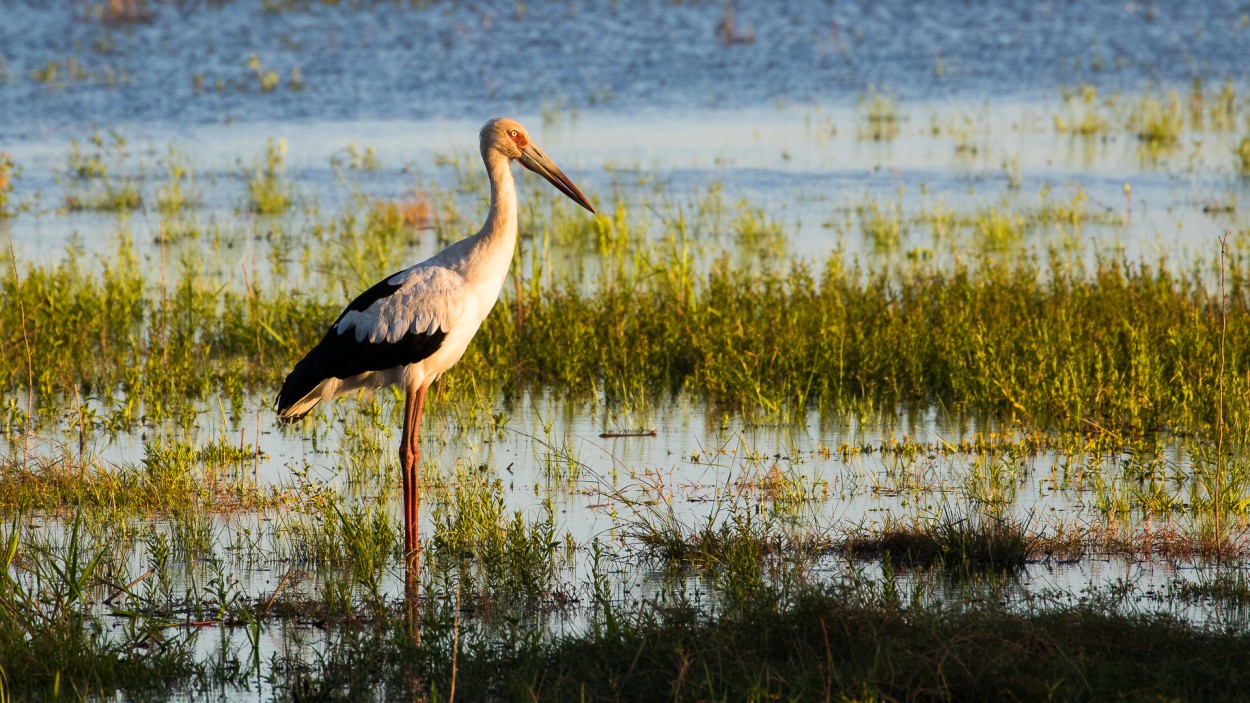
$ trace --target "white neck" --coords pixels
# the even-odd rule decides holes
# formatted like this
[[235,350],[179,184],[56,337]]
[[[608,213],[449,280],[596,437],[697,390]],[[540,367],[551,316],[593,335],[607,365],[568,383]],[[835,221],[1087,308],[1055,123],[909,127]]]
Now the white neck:
[[492,296],[497,296],[513,257],[517,236],[517,195],[509,158],[490,148],[482,153],[490,184],[490,208],[485,222],[480,232],[450,246],[440,256],[452,256],[452,267],[458,269],[470,283],[494,289]]
[[490,184],[490,206],[486,221],[480,235],[483,240],[501,240],[498,244],[505,245],[510,258],[515,242],[517,230],[517,195],[510,159],[495,150],[488,150],[483,156]]

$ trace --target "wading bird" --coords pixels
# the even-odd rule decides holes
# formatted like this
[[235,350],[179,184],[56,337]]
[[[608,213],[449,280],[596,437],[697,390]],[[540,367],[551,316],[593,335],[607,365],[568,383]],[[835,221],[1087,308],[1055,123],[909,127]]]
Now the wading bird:
[[548,180],[554,187],[592,213],[596,211],[581,192],[530,139],[525,129],[513,119],[499,118],[487,122],[480,131],[480,150],[490,181],[490,208],[481,231],[454,243],[431,258],[383,279],[350,302],[320,341],[289,373],[275,401],[279,418],[292,421],[306,414],[319,403],[357,389],[402,385],[406,398],[403,429],[399,453],[405,506],[405,552],[411,557],[418,547],[417,520],[419,493],[417,465],[419,456],[418,433],[426,391],[431,383],[459,360],[499,295],[512,259],[517,235],[517,197],[511,164],[514,160]]

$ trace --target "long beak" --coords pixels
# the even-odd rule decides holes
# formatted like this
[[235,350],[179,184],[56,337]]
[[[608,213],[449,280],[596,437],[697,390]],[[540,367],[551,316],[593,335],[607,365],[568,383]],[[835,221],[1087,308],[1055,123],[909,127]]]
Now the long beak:
[[530,144],[523,148],[519,161],[526,168],[542,176],[561,192],[590,212],[595,213],[596,211],[579,189],[568,178],[537,146]]

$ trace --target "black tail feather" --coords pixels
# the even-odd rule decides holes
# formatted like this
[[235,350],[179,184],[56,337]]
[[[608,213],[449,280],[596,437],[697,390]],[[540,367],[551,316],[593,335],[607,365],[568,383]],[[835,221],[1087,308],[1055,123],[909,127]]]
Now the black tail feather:
[[285,411],[311,393],[326,377],[318,372],[321,365],[317,361],[316,357],[320,355],[322,345],[317,345],[302,359],[295,366],[287,376],[275,400],[275,408],[281,420],[286,421],[294,421],[303,417],[307,412],[296,415],[287,415]]
[[432,333],[407,333],[394,342],[358,340],[354,332],[338,333],[332,327],[323,338],[293,369],[287,377],[275,401],[275,406],[282,419],[295,420],[305,414],[282,416],[288,409],[304,398],[328,378],[348,379],[362,373],[385,370],[419,362],[436,352],[448,334],[440,329]]

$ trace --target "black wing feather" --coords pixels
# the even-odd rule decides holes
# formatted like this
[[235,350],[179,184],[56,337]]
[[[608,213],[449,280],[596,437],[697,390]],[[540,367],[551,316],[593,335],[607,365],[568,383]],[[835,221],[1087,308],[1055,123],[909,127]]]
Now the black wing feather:
[[394,342],[357,341],[355,330],[347,330],[341,335],[335,328],[344,315],[352,311],[364,311],[376,302],[395,292],[401,286],[388,283],[393,276],[389,276],[362,293],[349,304],[327,331],[320,342],[301,359],[286,378],[275,402],[279,414],[312,392],[321,382],[329,378],[345,379],[370,371],[380,371],[419,362],[435,353],[441,346],[447,335],[441,328],[430,334],[409,332]]

